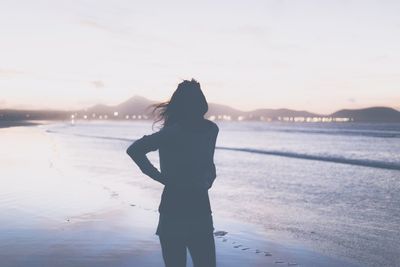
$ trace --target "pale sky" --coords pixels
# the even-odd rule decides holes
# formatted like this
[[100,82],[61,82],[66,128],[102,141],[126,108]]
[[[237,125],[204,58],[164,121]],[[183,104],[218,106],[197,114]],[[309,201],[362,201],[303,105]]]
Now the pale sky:
[[304,109],[315,112],[328,113],[341,108],[355,108],[383,105],[400,109],[400,1],[298,0],[187,1],[79,0],[25,0],[0,0],[0,108],[46,108],[69,109],[86,107],[97,103],[114,104],[121,102],[134,95],[141,95],[153,100],[167,100],[182,79],[196,78],[201,84],[208,101],[229,105],[244,110],[259,108],[283,108]]

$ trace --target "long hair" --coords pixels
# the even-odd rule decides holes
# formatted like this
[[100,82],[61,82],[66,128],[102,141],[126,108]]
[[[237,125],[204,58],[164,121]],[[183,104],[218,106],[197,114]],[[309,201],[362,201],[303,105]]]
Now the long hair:
[[189,80],[185,80],[180,83],[175,91],[169,101],[151,105],[153,109],[152,113],[155,119],[153,125],[158,122],[162,122],[162,127],[174,124],[175,123],[190,124],[204,118],[204,116],[208,110],[208,104],[199,84],[195,79]]

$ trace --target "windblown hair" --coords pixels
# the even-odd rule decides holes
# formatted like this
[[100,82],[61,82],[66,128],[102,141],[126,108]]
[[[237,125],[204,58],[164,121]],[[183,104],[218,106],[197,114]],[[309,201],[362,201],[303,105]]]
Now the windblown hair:
[[204,118],[204,116],[208,110],[208,104],[199,84],[195,79],[189,80],[185,80],[179,84],[169,101],[151,105],[153,109],[152,113],[155,119],[153,125],[158,122],[162,122],[163,127],[173,124],[177,122],[184,124],[194,123],[199,120]]

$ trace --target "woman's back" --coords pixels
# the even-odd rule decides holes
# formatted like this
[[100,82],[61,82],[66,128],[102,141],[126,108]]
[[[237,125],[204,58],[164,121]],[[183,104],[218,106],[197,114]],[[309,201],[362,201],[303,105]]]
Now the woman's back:
[[218,126],[214,123],[208,120],[203,119],[201,121],[187,125],[177,123],[171,126],[167,126],[166,133],[168,136],[159,148],[160,164],[161,171],[166,178],[166,186],[183,187],[209,188],[216,177],[215,165],[213,159],[216,140],[218,133]]

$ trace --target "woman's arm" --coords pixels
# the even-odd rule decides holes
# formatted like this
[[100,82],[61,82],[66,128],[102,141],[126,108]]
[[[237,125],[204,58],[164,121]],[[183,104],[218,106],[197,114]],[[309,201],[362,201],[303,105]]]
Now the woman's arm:
[[216,144],[217,139],[219,131],[219,127],[215,124],[215,128],[214,132],[215,131],[212,143],[212,158],[211,156],[212,162],[212,166],[210,178],[209,182],[207,185],[207,186],[209,190],[212,186],[216,178],[217,174],[216,175],[216,170],[214,162],[214,155]]
[[157,181],[165,185],[166,181],[165,177],[163,177],[160,171],[151,163],[146,155],[148,153],[151,151],[156,151],[165,140],[166,138],[166,131],[164,128],[159,131],[150,135],[145,135],[141,138],[132,143],[128,148],[126,152],[137,165],[144,174]]

